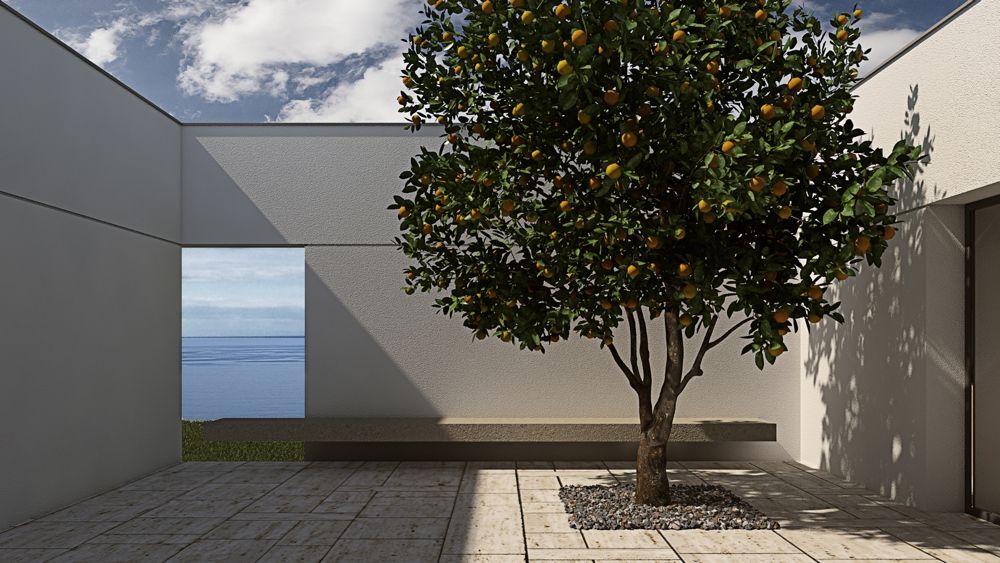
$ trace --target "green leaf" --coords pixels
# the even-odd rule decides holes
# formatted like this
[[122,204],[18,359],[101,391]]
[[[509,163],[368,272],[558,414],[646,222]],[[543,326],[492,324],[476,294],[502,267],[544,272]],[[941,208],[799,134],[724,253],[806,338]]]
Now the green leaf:
[[739,70],[745,69],[753,64],[753,61],[749,59],[742,59],[736,63],[735,68]]
[[829,224],[838,219],[840,213],[835,209],[829,209],[824,213],[822,221],[824,225]]

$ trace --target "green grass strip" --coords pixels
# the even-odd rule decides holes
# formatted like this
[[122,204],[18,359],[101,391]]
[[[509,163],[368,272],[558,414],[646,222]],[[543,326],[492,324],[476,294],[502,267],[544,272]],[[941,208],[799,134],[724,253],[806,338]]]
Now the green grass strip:
[[304,457],[304,447],[302,442],[237,442],[207,441],[203,439],[203,433],[204,423],[200,421],[182,421],[182,461],[302,461]]

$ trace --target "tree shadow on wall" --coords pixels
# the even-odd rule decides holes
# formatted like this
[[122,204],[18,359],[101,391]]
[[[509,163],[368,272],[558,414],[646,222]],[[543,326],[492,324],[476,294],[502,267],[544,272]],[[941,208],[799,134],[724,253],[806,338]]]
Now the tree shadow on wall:
[[922,206],[943,196],[934,186],[935,197],[928,200],[922,174],[935,147],[931,127],[923,127],[917,107],[919,85],[911,85],[901,138],[921,146],[924,157],[916,167],[915,181],[899,182],[891,191],[898,201],[899,233],[883,256],[882,269],[863,267],[860,275],[835,288],[830,298],[842,301],[843,325],[827,320],[812,326],[805,362],[805,376],[819,392],[823,404],[821,468],[856,481],[900,501],[914,503],[925,471],[921,441],[928,418],[924,365],[925,360],[924,331],[926,316],[925,235],[931,213]]

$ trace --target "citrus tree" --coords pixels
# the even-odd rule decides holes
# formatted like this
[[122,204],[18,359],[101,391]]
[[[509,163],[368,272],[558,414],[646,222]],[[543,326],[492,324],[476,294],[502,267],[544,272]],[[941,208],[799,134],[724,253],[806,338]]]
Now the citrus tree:
[[[438,0],[422,9],[426,18],[410,37],[399,103],[414,130],[431,121],[444,125],[439,149],[422,148],[402,175],[405,185],[389,209],[397,209],[402,233],[395,242],[412,261],[403,291],[438,291],[438,311],[460,317],[479,339],[494,337],[535,351],[576,334],[605,346],[637,395],[640,424],[636,503],[665,504],[670,501],[665,452],[679,395],[702,370],[704,355],[736,331],[745,332],[746,348],[760,369],[783,353],[788,330],[829,317],[843,321],[824,292],[829,285],[850,278],[863,262],[876,266],[895,230],[889,184],[908,175],[918,150],[900,141],[888,155],[870,144],[848,118],[853,102],[851,88],[867,52],[858,45],[860,11],[836,15],[828,27],[787,0],[484,0]],[[664,322],[666,356],[662,386],[654,390],[647,324]],[[612,336],[619,324],[627,324],[629,340],[622,344]],[[721,316],[733,317],[726,330],[718,329]]]

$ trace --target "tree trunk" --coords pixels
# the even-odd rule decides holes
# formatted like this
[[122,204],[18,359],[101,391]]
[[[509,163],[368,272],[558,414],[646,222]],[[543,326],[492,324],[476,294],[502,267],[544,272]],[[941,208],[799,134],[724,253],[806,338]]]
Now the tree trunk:
[[666,446],[671,432],[676,404],[676,397],[661,402],[654,414],[654,422],[640,437],[637,457],[636,486],[635,504],[665,506],[671,502],[667,464]]

